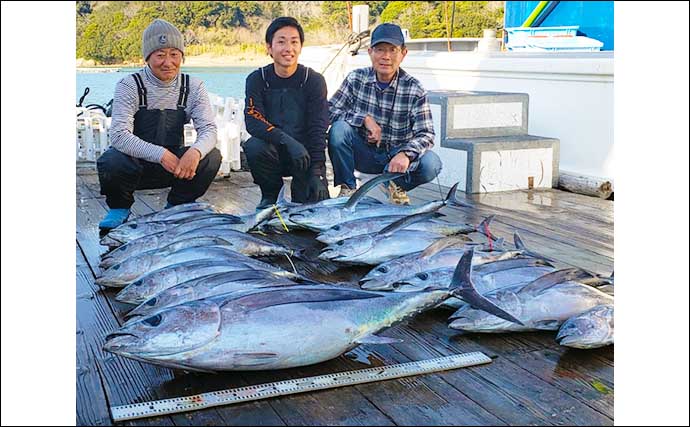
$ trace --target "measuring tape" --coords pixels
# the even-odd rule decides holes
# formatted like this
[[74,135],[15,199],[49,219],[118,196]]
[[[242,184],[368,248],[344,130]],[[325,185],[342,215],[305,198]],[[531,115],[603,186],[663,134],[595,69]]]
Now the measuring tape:
[[178,413],[218,406],[257,400],[273,397],[386,380],[489,363],[493,360],[481,352],[473,352],[426,360],[365,369],[283,381],[200,394],[192,396],[176,398],[118,406],[111,407],[112,418],[116,422],[140,418]]

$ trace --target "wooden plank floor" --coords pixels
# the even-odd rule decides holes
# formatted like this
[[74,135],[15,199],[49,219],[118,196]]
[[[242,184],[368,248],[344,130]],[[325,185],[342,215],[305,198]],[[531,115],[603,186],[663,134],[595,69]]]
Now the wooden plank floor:
[[[567,349],[554,342],[555,333],[464,334],[446,327],[449,310],[434,309],[387,331],[384,335],[404,339],[402,343],[389,346],[360,346],[348,354],[314,366],[277,371],[207,374],[186,373],[126,359],[101,351],[105,335],[118,327],[130,306],[114,301],[115,292],[93,284],[99,274],[98,259],[106,248],[99,245],[97,225],[107,210],[93,165],[78,165],[76,194],[77,214],[77,270],[76,284],[77,306],[77,425],[112,425],[109,406],[175,397],[275,381],[437,357],[463,352],[480,351],[495,358],[491,364],[441,373],[278,398],[175,415],[128,421],[124,425],[589,425],[613,425],[613,347],[587,351]],[[443,208],[448,220],[478,223],[485,215],[496,214],[491,231],[510,242],[516,229],[530,249],[557,260],[560,266],[576,266],[607,275],[613,270],[613,202],[555,190],[487,194],[469,197],[475,208]],[[229,177],[215,181],[203,199],[232,214],[252,211],[260,195],[247,172],[234,172]],[[324,263],[296,262],[299,271],[320,281],[348,281],[354,287],[367,268],[340,268]],[[133,212],[139,215],[163,208],[168,190],[137,191]],[[320,246],[307,231],[274,236],[279,242],[316,251]],[[409,192],[414,204],[437,198],[448,189],[429,184]],[[285,261],[275,263],[288,268]]]

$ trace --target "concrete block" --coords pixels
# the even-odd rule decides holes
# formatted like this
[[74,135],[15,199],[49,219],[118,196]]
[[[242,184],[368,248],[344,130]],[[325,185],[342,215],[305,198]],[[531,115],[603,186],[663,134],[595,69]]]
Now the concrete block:
[[527,135],[513,135],[508,136],[476,138],[452,139],[443,140],[440,145],[433,149],[443,158],[443,170],[439,176],[440,184],[448,186],[460,181],[459,189],[463,189],[467,193],[477,193],[516,190],[534,188],[550,188],[558,186],[560,143],[558,139]]
[[471,138],[516,135],[524,135],[528,133],[528,118],[529,98],[528,94],[491,92],[439,90],[427,91],[429,103],[433,106],[441,107],[431,111],[435,120],[438,111],[440,120],[439,127],[434,128],[441,141],[448,138]]

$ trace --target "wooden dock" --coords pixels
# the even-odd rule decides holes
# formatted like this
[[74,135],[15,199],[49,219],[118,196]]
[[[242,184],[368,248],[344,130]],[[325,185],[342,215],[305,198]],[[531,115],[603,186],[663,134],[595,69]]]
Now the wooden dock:
[[[386,336],[403,339],[403,343],[386,346],[360,346],[348,354],[317,365],[277,371],[206,374],[188,373],[137,362],[102,351],[105,336],[123,323],[123,315],[132,307],[115,301],[115,291],[94,285],[100,254],[107,250],[99,244],[97,224],[106,212],[105,198],[101,196],[94,165],[78,165],[76,194],[77,216],[76,250],[77,344],[77,380],[76,425],[112,425],[109,407],[296,378],[438,357],[477,350],[496,358],[490,364],[439,373],[290,396],[122,423],[126,425],[613,425],[614,377],[613,346],[595,350],[573,350],[557,345],[554,332],[495,334],[464,334],[446,327],[449,310],[434,309],[384,332]],[[576,266],[608,276],[613,269],[613,202],[556,190],[540,190],[469,196],[476,208],[443,208],[448,220],[477,223],[488,214],[496,214],[491,233],[512,242],[513,230],[518,230],[525,243],[534,250],[559,262],[559,267]],[[227,178],[217,180],[202,199],[229,213],[252,212],[260,196],[248,172],[234,172]],[[298,271],[317,280],[347,281],[355,285],[367,268],[336,269],[323,263],[297,263]],[[137,191],[133,212],[140,215],[164,208],[167,190]],[[274,238],[281,243],[318,249],[310,233],[296,232]],[[428,184],[409,193],[414,204],[440,198],[437,184]]]

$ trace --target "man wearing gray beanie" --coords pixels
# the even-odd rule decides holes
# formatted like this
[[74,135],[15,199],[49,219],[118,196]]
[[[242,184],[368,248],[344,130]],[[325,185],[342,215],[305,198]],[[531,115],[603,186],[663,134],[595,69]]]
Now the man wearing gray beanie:
[[[124,78],[117,83],[113,100],[112,121],[110,131],[111,147],[96,161],[101,190],[110,209],[99,225],[101,235],[124,223],[129,216],[134,190],[171,187],[166,207],[193,202],[205,193],[220,168],[221,154],[215,147],[217,131],[207,91],[202,81],[179,72],[184,56],[184,42],[182,34],[173,24],[157,18],[143,31],[142,52],[147,65],[141,70]],[[184,146],[184,125],[192,119],[198,136],[195,143],[189,147]]]

